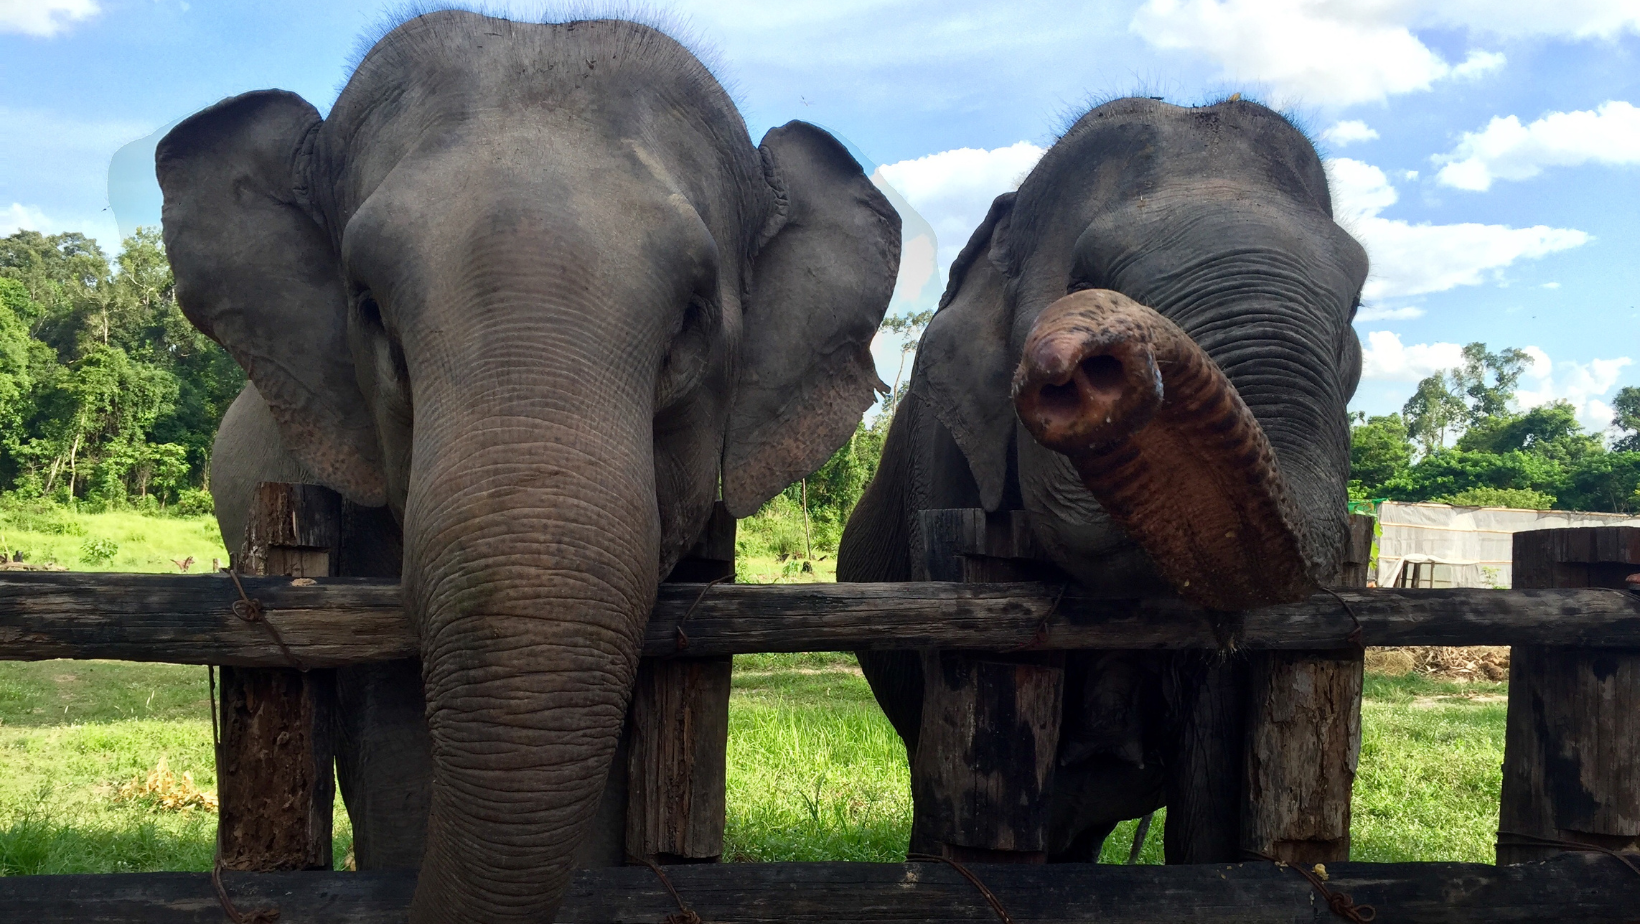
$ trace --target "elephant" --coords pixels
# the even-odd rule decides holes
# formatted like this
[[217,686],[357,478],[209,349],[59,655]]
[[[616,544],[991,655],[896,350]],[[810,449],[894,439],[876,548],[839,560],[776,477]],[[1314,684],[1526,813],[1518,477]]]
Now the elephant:
[[[533,24],[444,10],[396,25],[365,54],[325,118],[296,94],[268,89],[227,99],[179,123],[156,148],[165,240],[183,312],[239,362],[253,385],[229,422],[241,437],[271,425],[279,445],[240,447],[240,470],[283,465],[338,491],[403,545],[400,559],[404,606],[418,639],[430,761],[426,839],[409,919],[415,922],[552,921],[593,821],[620,733],[657,584],[703,530],[718,499],[742,517],[831,456],[881,389],[868,351],[895,284],[900,218],[837,139],[802,121],[771,129],[755,147],[731,98],[690,50],[654,27],[616,19]],[[243,505],[229,477],[217,497]]]
[[[1021,512],[1051,576],[1096,595],[1178,594],[1211,610],[1228,612],[1303,598],[1332,577],[1346,529],[1347,405],[1360,379],[1361,348],[1351,326],[1367,271],[1366,252],[1333,218],[1326,174],[1310,141],[1280,114],[1240,97],[1189,109],[1146,98],[1117,99],[1089,110],[1049,149],[1016,190],[999,196],[954,263],[885,439],[880,467],[845,527],[838,559],[839,581],[912,580],[924,554],[918,511],[949,507]],[[1166,841],[1169,862],[1240,860],[1234,811],[1244,663],[1237,656],[1075,652],[1066,655],[1063,711],[1047,833],[1050,860],[1092,861],[1116,822],[1169,805]],[[873,691],[914,759],[924,703],[923,663],[914,652],[860,652]],[[912,851],[939,852],[927,810],[914,806]]]

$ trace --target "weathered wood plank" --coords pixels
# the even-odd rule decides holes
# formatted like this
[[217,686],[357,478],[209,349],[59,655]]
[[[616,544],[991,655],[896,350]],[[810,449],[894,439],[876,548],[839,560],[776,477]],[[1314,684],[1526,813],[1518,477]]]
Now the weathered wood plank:
[[[1296,872],[1260,863],[1176,867],[1097,865],[970,865],[1020,924],[1099,921],[1103,924],[1336,924],[1338,920]],[[1378,920],[1403,924],[1513,924],[1565,920],[1596,924],[1632,921],[1640,900],[1640,878],[1609,856],[1571,854],[1541,863],[1504,867],[1469,864],[1340,864],[1329,866],[1329,887],[1375,907]],[[942,864],[830,864],[736,864],[672,867],[666,873],[690,907],[712,924],[895,924],[997,921],[973,885]],[[0,877],[0,920],[47,924],[219,924],[224,919],[207,873]],[[396,924],[403,921],[414,886],[414,872],[224,874],[224,883],[242,911],[278,905],[281,924]],[[628,924],[661,920],[678,908],[649,869],[632,867],[578,871],[557,920],[574,924]]]
[[[701,585],[664,584],[646,634],[645,656],[710,656],[739,653],[935,647],[1008,650],[1032,641],[1044,614],[1053,607],[1039,649],[1348,649],[1352,622],[1337,598],[1321,593],[1303,602],[1237,614],[1213,614],[1174,599],[1099,600],[1067,592],[1056,608],[1059,586],[1036,584],[883,583],[713,586],[687,620],[688,648],[678,651],[676,624],[701,594]],[[177,663],[275,666],[286,662],[262,629],[239,621],[228,612],[237,594],[226,576],[65,573],[0,573],[0,659],[101,658]],[[1548,644],[1596,648],[1640,648],[1640,593],[1609,589],[1487,590],[1467,589],[1338,591],[1360,619],[1366,645]],[[290,647],[311,668],[414,656],[417,647],[401,611],[398,584],[365,578],[319,578],[310,586],[285,578],[245,578],[246,591],[258,598]]]
[[[1360,751],[1364,650],[1356,648],[1321,652],[1265,651],[1251,655],[1243,805],[1241,809],[1241,856],[1261,854],[1297,864],[1342,862],[1349,859],[1352,789]],[[1351,514],[1337,569],[1329,586],[1365,588],[1375,520],[1370,516]]]
[[[1509,700],[1497,853],[1500,864],[1542,859],[1558,850],[1553,844],[1530,842],[1533,838],[1597,844],[1612,849],[1631,849],[1640,843],[1640,649],[1598,651],[1543,645],[1516,645],[1511,652]],[[1517,587],[1623,587],[1625,576],[1640,568],[1640,528],[1600,527],[1540,530],[1515,533],[1513,546],[1514,582]]]

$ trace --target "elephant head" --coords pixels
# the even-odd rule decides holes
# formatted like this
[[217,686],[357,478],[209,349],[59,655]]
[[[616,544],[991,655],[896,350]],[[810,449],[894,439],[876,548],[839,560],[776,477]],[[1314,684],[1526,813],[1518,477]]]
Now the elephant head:
[[289,451],[319,479],[360,504],[389,506],[403,524],[406,607],[419,634],[433,743],[434,785],[427,851],[411,914],[413,921],[550,921],[569,879],[572,853],[594,810],[620,729],[655,587],[704,526],[718,493],[738,517],[820,465],[848,436],[879,385],[867,349],[890,296],[898,262],[899,218],[839,142],[813,126],[793,121],[753,145],[731,99],[689,51],[656,30],[624,21],[525,24],[447,11],[414,18],[389,32],[364,57],[326,119],[294,94],[265,90],[229,99],[180,123],[157,148],[166,240],[182,310],[238,360],[266,401]]
[[1308,140],[1277,113],[1248,101],[1186,109],[1147,99],[1122,99],[1089,111],[1050,149],[1016,192],[1001,195],[952,267],[948,290],[923,339],[918,364],[928,402],[963,451],[984,506],[996,510],[1015,485],[1053,559],[1088,585],[1131,588],[1160,576],[1189,599],[1219,610],[1301,599],[1332,572],[1345,526],[1348,437],[1345,407],[1360,377],[1360,346],[1350,326],[1368,266],[1364,250],[1334,221],[1323,167]]

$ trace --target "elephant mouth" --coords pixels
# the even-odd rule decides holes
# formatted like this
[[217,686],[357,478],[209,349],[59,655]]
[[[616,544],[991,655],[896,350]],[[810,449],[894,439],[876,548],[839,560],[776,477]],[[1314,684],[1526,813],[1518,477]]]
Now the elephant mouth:
[[1287,488],[1268,438],[1223,371],[1181,328],[1152,309],[1112,290],[1088,289],[1068,295],[1046,308],[1029,333],[1012,383],[1015,406],[1023,425],[1040,444],[1069,458],[1087,488],[1115,522],[1154,560],[1162,574],[1185,599],[1215,610],[1237,610],[1303,599],[1316,589],[1302,517]]

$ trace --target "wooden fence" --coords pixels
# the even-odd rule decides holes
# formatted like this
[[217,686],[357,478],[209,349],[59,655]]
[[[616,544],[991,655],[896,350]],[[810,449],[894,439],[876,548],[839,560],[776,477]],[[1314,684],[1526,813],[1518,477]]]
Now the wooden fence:
[[[985,921],[999,916],[957,869],[939,864],[698,864],[721,853],[729,655],[762,652],[918,649],[941,661],[944,705],[925,712],[919,799],[943,807],[914,839],[970,866],[1017,922],[1337,921],[1320,892],[1292,869],[1238,860],[1256,851],[1304,866],[1325,861],[1329,889],[1376,908],[1378,922],[1632,921],[1640,917],[1640,874],[1602,851],[1632,850],[1640,836],[1640,596],[1623,585],[1640,566],[1640,529],[1554,530],[1516,535],[1516,591],[1365,589],[1370,523],[1357,522],[1335,588],[1299,603],[1236,614],[1210,613],[1172,598],[1096,599],[1066,585],[1031,547],[1023,514],[960,510],[923,515],[924,582],[872,585],[707,585],[733,575],[733,521],[722,514],[660,592],[647,632],[624,761],[625,858],[696,864],[669,867],[672,882],[706,922]],[[312,486],[264,485],[236,563],[255,577],[0,573],[0,659],[97,658],[223,665],[220,840],[227,886],[240,908],[278,906],[281,921],[402,921],[414,884],[413,872],[330,872],[332,668],[415,656],[395,577],[387,577],[347,547],[370,514]],[[1514,645],[1500,829],[1499,865],[1346,863],[1364,645]],[[1168,867],[1044,864],[1045,792],[1052,775],[1066,652],[1091,649],[1243,652],[1201,661],[1209,678],[1185,724],[1204,765],[1177,771],[1193,798],[1169,809],[1183,859],[1209,861]],[[223,921],[208,873],[0,878],[0,921]],[[631,866],[582,870],[558,919],[585,923],[659,921],[678,908],[649,869]],[[988,740],[984,773],[956,759]]]

